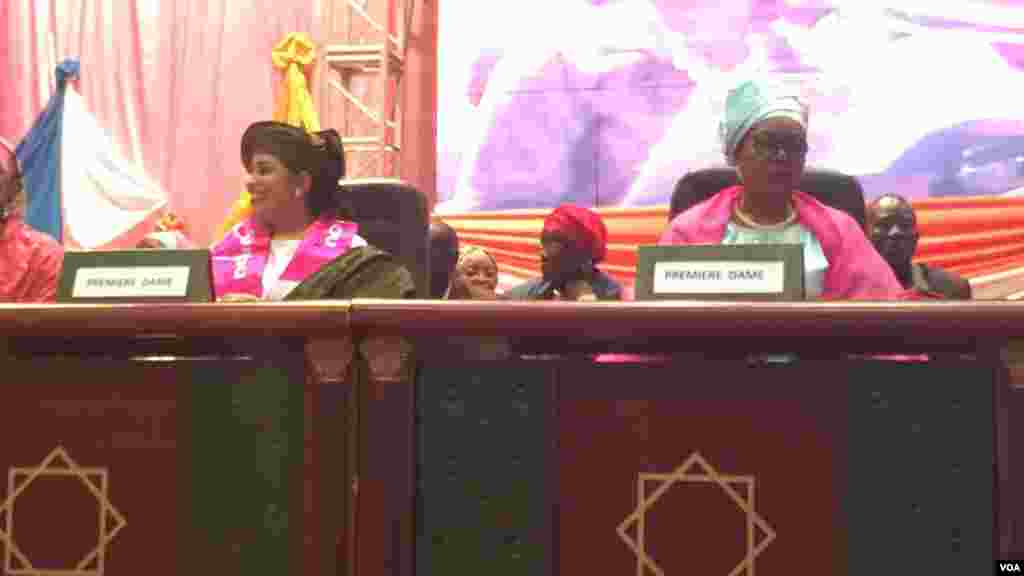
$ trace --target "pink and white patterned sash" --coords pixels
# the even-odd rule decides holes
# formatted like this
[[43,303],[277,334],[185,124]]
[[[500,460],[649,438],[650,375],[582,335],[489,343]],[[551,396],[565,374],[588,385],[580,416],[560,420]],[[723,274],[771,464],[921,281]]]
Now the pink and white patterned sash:
[[[269,258],[271,236],[251,218],[236,225],[223,240],[214,247],[212,253],[212,265],[215,291],[218,298],[230,293],[249,294],[259,298],[263,296],[262,277]],[[358,230],[358,224],[342,220],[323,218],[311,224],[307,229],[293,257],[281,275],[281,280],[300,282],[317,271],[324,265],[348,251]]]

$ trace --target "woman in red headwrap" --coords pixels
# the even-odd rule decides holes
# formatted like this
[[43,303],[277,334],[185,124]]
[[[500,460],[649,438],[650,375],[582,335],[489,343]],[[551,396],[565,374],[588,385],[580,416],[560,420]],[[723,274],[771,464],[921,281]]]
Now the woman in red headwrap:
[[60,244],[46,234],[37,231],[26,225],[22,217],[25,199],[22,181],[13,148],[0,138],[0,302],[26,303],[31,302],[51,302],[55,300],[56,289],[63,260],[63,250]]
[[542,278],[532,280],[513,288],[506,293],[507,299],[520,300],[543,300],[556,299],[577,301],[618,300],[622,299],[623,290],[620,284],[595,266],[606,256],[607,230],[600,216],[590,210],[570,204],[562,204],[545,218],[541,241],[541,258]]

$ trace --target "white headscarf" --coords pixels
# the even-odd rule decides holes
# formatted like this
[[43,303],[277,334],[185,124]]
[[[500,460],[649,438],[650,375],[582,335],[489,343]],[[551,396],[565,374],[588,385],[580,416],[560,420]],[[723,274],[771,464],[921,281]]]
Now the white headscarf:
[[806,130],[808,123],[808,110],[797,89],[780,81],[766,80],[747,80],[730,91],[726,101],[725,114],[719,129],[725,156],[730,165],[735,165],[735,155],[738,145],[753,126],[762,120],[780,117],[792,119],[797,122]]

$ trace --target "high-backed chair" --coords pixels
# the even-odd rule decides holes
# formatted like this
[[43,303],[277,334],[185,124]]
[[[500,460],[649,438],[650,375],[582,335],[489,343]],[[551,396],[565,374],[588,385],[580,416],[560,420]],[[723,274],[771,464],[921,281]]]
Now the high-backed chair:
[[374,178],[370,179],[344,180],[339,184],[338,193],[349,217],[359,225],[359,233],[368,243],[393,255],[409,270],[415,282],[417,298],[427,298],[429,291],[428,229],[429,223],[427,201],[424,195],[409,184],[396,179]]
[[457,234],[452,227],[440,220],[433,220],[429,228],[429,236],[430,262],[429,267],[430,299],[440,299],[444,297],[450,284],[459,256],[459,243]]
[[[816,170],[806,170],[803,175],[799,189],[827,205],[847,213],[859,223],[862,229],[866,229],[866,212],[863,190],[860,184],[854,177],[834,171]],[[691,172],[682,177],[677,183],[670,202],[670,220],[690,207],[712,196],[719,191],[739,183],[736,171],[731,168],[713,168]]]

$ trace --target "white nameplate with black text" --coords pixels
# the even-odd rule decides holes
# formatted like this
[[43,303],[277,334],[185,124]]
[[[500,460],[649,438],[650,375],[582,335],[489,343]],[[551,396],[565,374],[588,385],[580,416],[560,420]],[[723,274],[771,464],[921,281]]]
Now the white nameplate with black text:
[[785,267],[783,261],[662,261],[654,264],[653,294],[780,294],[784,293]]
[[73,298],[152,298],[185,297],[188,293],[188,283],[190,271],[189,266],[168,266],[150,267],[107,267],[81,268],[76,271],[72,291]]

